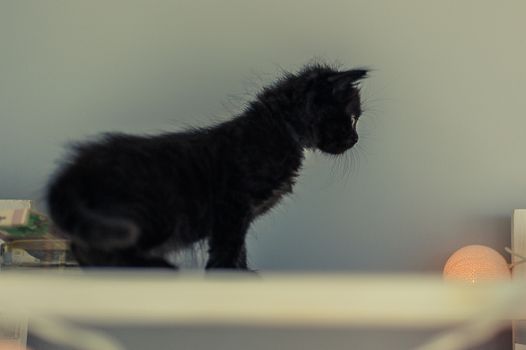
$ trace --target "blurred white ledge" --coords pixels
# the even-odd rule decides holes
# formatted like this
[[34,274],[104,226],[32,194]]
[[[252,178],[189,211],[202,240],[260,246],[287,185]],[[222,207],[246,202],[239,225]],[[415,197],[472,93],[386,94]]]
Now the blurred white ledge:
[[475,319],[490,312],[504,319],[526,319],[526,283],[506,282],[473,286],[443,282],[439,276],[415,275],[357,275],[263,274],[259,277],[236,274],[221,274],[205,275],[148,271],[103,271],[84,273],[79,271],[55,273],[40,270],[26,273],[0,272],[1,297],[0,308],[1,312],[23,313],[42,317],[56,316],[102,324],[133,324],[156,323],[247,325],[260,326],[297,326],[320,327],[376,326],[399,328],[405,327],[416,328],[442,326]]

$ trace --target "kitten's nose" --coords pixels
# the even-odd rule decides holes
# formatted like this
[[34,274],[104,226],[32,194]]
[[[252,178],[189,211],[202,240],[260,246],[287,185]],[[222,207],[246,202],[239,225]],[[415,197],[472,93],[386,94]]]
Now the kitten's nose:
[[350,148],[351,147],[355,145],[358,141],[358,138],[356,137],[349,139],[346,141],[346,146]]

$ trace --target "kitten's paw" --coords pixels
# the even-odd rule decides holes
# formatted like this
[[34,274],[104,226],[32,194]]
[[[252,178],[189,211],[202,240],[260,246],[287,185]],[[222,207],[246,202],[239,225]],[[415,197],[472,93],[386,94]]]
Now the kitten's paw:
[[246,269],[248,270],[243,271],[247,273],[247,276],[258,278],[262,278],[262,277],[259,272],[259,271],[252,269]]

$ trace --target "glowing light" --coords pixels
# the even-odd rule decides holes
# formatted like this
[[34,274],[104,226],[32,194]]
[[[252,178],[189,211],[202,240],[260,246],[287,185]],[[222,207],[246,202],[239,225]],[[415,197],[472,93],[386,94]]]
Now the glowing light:
[[480,281],[511,280],[510,268],[505,259],[496,251],[492,248],[480,245],[470,245],[457,250],[447,261],[444,268],[443,274],[444,280],[456,280],[467,281],[474,284]]

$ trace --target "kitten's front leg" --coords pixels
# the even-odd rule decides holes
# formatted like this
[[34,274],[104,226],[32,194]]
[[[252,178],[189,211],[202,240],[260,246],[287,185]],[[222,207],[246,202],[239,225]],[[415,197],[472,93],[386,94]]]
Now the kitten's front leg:
[[245,242],[245,238],[249,225],[249,220],[245,218],[233,221],[227,220],[222,220],[217,224],[213,233],[209,240],[209,257],[206,265],[206,269],[235,269],[248,270]]

